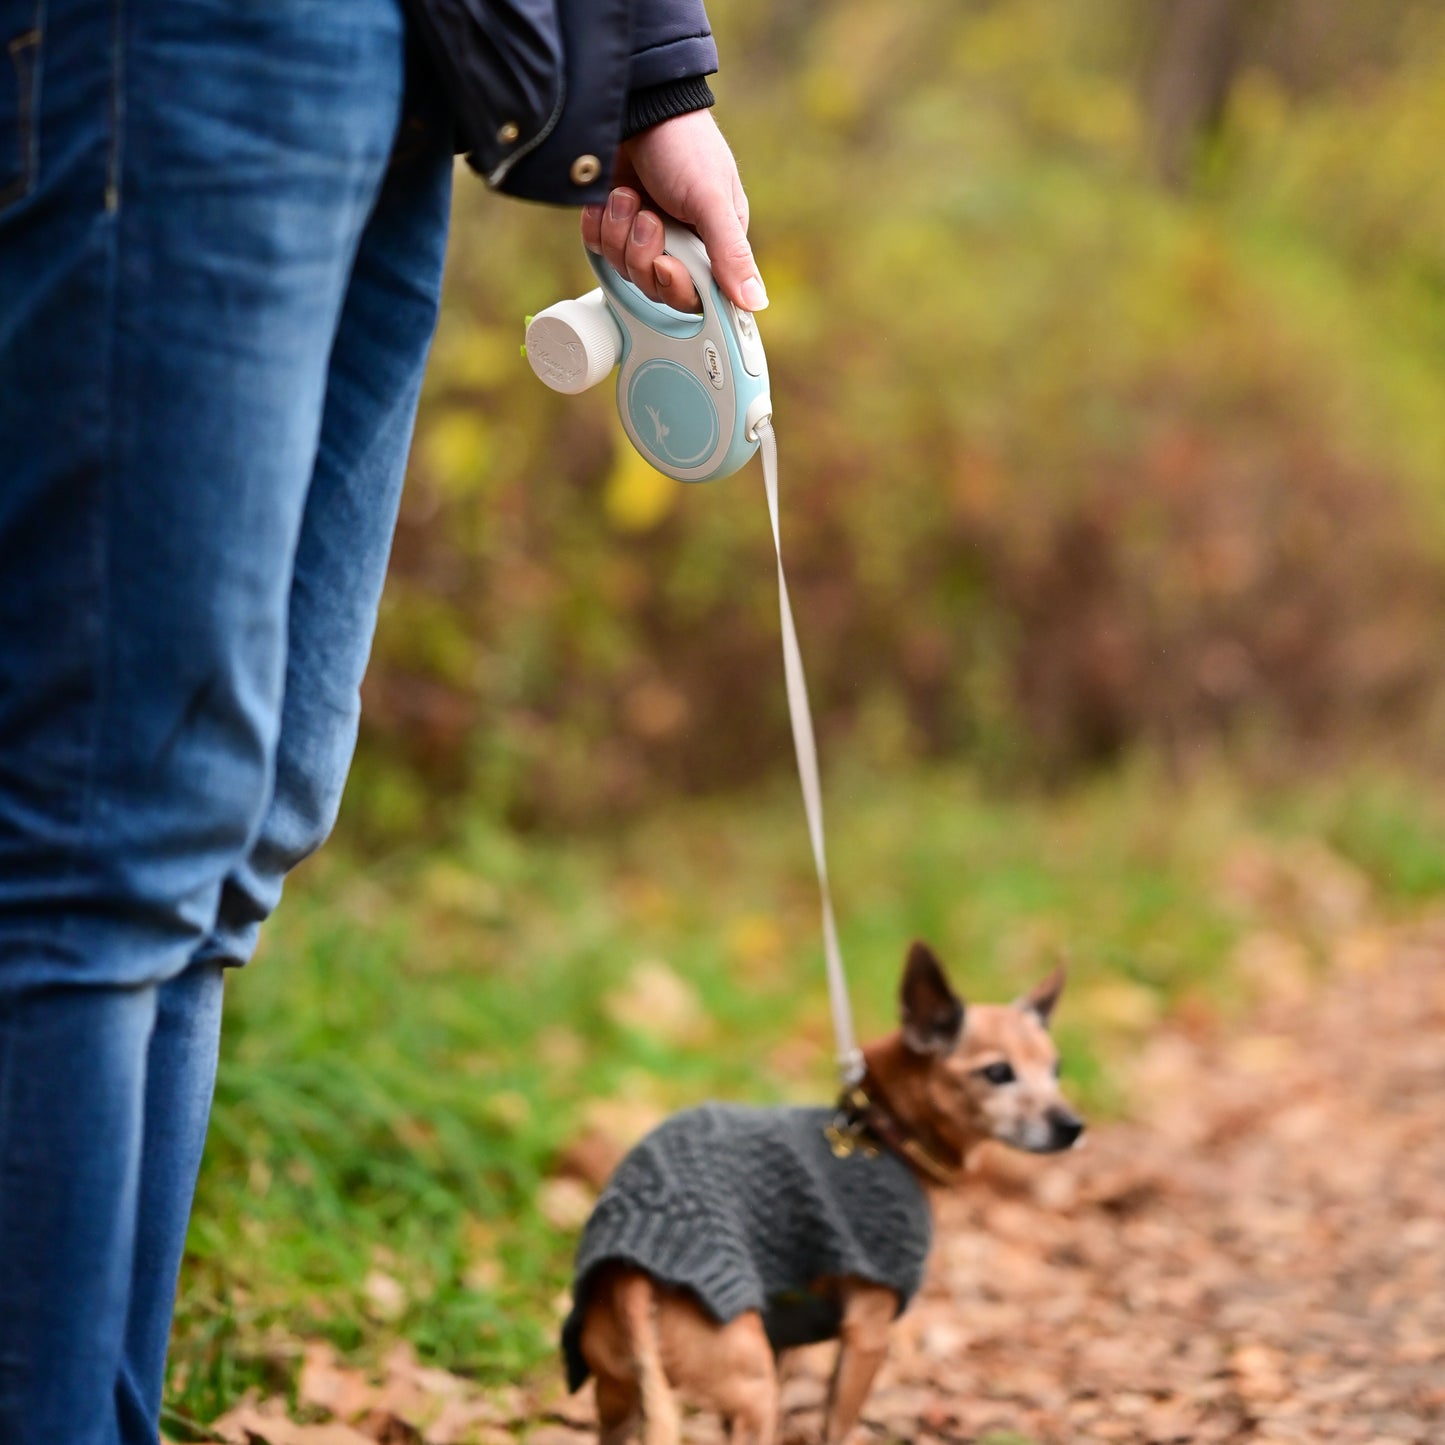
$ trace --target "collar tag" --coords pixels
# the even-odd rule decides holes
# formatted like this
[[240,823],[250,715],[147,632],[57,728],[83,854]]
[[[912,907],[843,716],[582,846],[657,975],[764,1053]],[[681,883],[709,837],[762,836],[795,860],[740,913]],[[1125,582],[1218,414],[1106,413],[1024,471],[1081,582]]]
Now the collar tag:
[[861,1088],[856,1086],[845,1091],[839,1100],[837,1110],[828,1124],[824,1126],[823,1135],[835,1157],[842,1159],[858,1154],[866,1158],[875,1158],[880,1150],[868,1134],[865,1116],[870,1101]]

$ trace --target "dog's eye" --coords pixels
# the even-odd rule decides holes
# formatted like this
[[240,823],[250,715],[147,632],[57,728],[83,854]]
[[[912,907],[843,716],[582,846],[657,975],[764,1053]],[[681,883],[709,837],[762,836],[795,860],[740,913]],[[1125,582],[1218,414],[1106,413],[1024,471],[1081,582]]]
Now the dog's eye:
[[983,1077],[990,1083],[994,1085],[1004,1085],[1014,1082],[1016,1077],[1015,1072],[1011,1064],[1006,1061],[998,1061],[987,1066],[980,1070]]

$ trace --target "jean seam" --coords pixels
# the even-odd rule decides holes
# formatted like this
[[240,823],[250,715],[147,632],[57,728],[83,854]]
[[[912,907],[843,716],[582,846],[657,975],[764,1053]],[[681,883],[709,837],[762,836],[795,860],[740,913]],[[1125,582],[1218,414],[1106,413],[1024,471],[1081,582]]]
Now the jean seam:
[[[93,840],[100,790],[101,755],[113,668],[110,640],[111,596],[110,542],[114,504],[114,478],[123,460],[118,396],[119,370],[115,362],[120,314],[121,226],[118,178],[112,172],[122,152],[120,130],[123,119],[123,0],[113,0],[111,136],[104,213],[99,219],[103,276],[103,341],[96,358],[99,391],[103,398],[101,463],[91,541],[91,595],[93,603],[94,694],[78,812],[75,844],[65,882],[79,879],[95,855]],[[69,913],[60,921],[59,936],[63,947],[75,916]]]
[[[10,40],[7,47],[17,80],[17,109],[18,151],[23,160],[20,172],[12,182],[0,190],[0,211],[27,197],[34,188],[38,166],[38,133],[37,114],[43,46],[45,0],[36,0],[34,15],[30,28]],[[29,51],[28,62],[21,59]]]
[[124,0],[113,0],[112,23],[111,133],[105,193],[105,210],[112,215],[119,210],[121,199],[121,169],[123,161],[125,58],[124,35],[125,9]]
[[[0,1011],[0,1139],[8,1140],[10,1136],[9,1123],[13,1107],[14,1079],[14,1048],[12,1042],[16,1027],[14,999],[10,1007]],[[13,1186],[21,1181],[7,1178],[11,1170],[11,1156],[8,1149],[0,1154],[0,1232],[0,1238],[8,1235],[6,1211],[8,1201],[18,1198],[21,1191]],[[6,1375],[13,1362],[0,1357],[0,1405],[6,1388]]]

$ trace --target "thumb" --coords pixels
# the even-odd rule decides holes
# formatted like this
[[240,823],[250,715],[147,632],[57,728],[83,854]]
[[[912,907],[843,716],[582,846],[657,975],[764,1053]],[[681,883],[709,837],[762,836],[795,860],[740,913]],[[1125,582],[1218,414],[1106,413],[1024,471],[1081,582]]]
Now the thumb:
[[736,304],[749,311],[760,311],[768,306],[768,297],[741,220],[728,197],[720,195],[699,211],[695,224],[709,256],[714,276],[724,294]]

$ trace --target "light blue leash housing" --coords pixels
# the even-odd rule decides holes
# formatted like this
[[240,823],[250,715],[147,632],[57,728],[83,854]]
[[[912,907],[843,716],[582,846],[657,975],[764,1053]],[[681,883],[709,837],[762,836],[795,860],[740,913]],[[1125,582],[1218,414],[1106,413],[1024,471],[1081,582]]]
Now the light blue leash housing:
[[525,352],[537,376],[556,390],[573,393],[589,389],[618,366],[617,403],[623,425],[635,447],[656,469],[681,481],[708,481],[739,470],[758,450],[757,423],[772,413],[766,360],[753,315],[736,307],[718,289],[703,244],[692,232],[669,222],[665,232],[665,251],[685,264],[702,300],[702,315],[680,312],[650,300],[599,256],[586,254],[601,286],[583,297],[555,303],[528,321]]

